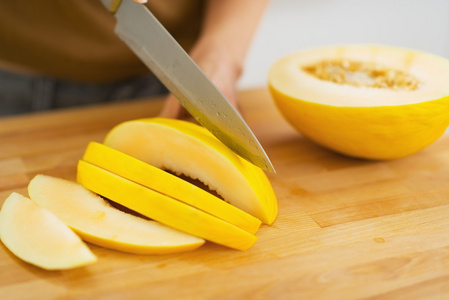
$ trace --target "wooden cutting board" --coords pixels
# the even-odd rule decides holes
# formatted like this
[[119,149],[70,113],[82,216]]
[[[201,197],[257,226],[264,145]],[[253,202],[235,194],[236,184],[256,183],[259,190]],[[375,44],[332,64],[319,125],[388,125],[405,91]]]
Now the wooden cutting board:
[[[263,226],[257,234],[259,240],[250,250],[242,252],[209,243],[194,251],[180,254],[157,256],[144,256],[122,253],[90,245],[99,260],[97,264],[74,270],[50,272],[34,267],[15,258],[4,246],[0,245],[0,299],[356,299],[365,298],[388,299],[449,299],[449,139],[445,136],[423,151],[404,159],[386,162],[365,161],[345,157],[326,150],[304,139],[287,124],[277,111],[267,91],[263,89],[241,92],[243,115],[266,150],[278,173],[268,175],[278,198],[280,209],[278,218],[273,226]],[[161,101],[144,101],[98,106],[41,114],[0,119],[0,205],[13,190],[25,194],[28,182],[36,174],[40,173],[74,180],[76,164],[89,140],[101,141],[108,130],[122,121],[156,115],[161,107]]]

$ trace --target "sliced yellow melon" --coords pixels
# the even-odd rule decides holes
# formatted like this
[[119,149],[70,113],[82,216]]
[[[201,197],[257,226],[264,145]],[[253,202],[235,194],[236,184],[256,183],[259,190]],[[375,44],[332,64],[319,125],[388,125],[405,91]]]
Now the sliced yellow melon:
[[126,122],[118,125],[110,131],[105,140],[104,144],[161,169],[169,170],[177,174],[182,174],[194,179],[198,179],[221,196],[232,205],[258,218],[264,223],[271,224],[275,220],[278,211],[277,200],[270,183],[264,172],[260,169],[238,156],[223,144],[204,128],[192,123],[174,119],[152,118]]
[[269,73],[269,87],[275,102],[287,121],[303,135],[321,145],[350,156],[372,159],[396,159],[412,154],[428,146],[442,135],[449,124],[449,61],[437,56],[407,49],[375,45],[343,45],[325,47],[302,51],[285,57],[274,63]]
[[256,241],[257,237],[238,227],[184,203],[117,175],[82,160],[78,162],[77,181],[90,190],[132,210],[157,221],[174,228],[210,241],[239,250],[245,250],[252,246]]
[[257,231],[261,224],[260,220],[229,204],[191,183],[164,171],[107,146],[95,142],[91,142],[84,153],[83,160],[115,174],[140,184],[168,196],[184,202],[241,228],[253,234]]
[[44,175],[37,175],[30,182],[28,188],[31,199],[55,214],[65,223],[78,233],[84,240],[110,249],[139,254],[161,254],[174,253],[196,249],[204,244],[204,240],[184,233],[154,221],[150,221],[121,211],[113,207],[102,198],[75,182]]
[[0,212],[0,237],[5,246],[14,254],[21,259],[29,263],[48,270],[69,269],[88,265],[97,261],[96,257],[77,235],[59,219],[49,211],[41,207],[31,200],[17,193],[12,193],[5,201]]

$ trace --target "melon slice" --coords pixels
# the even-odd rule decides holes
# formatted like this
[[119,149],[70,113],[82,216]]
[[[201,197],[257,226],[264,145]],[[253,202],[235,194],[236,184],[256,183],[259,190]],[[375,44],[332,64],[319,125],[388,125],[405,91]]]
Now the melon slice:
[[171,171],[179,175],[182,174],[194,179],[198,179],[211,189],[216,191],[225,201],[259,219],[264,223],[269,224],[273,223],[277,215],[278,209],[276,197],[268,179],[263,171],[235,154],[203,127],[189,122],[174,119],[153,118],[131,121],[120,124],[111,130],[105,139],[104,144],[147,163],[157,168]]
[[78,182],[88,189],[145,216],[187,233],[213,242],[219,244],[240,250],[245,250],[252,246],[256,241],[257,237],[238,227],[184,203],[117,175],[82,160],[78,162],[77,178]]
[[96,257],[77,235],[59,219],[49,211],[41,207],[31,200],[17,193],[12,193],[5,201],[0,212],[0,237],[5,246],[14,254],[21,259],[29,263],[48,270],[52,270],[69,269],[88,265],[97,261]]
[[415,153],[429,145],[441,136],[449,124],[449,61],[437,56],[407,49],[375,45],[341,45],[305,50],[285,57],[274,63],[269,73],[269,87],[274,100],[286,120],[304,136],[323,146],[349,156],[371,159],[396,159]]
[[28,191],[32,200],[52,212],[81,236],[84,240],[97,245],[112,249],[130,253],[143,254],[161,254],[174,253],[196,249],[204,244],[204,240],[184,233],[154,221],[150,221],[119,210],[113,207],[102,198],[88,190],[79,184],[71,181],[44,175],[36,175],[29,184]]
[[84,153],[83,160],[115,174],[140,184],[168,196],[179,200],[239,227],[253,234],[257,231],[261,223],[258,219],[231,205],[189,182],[175,176],[107,146],[95,142],[91,142]]

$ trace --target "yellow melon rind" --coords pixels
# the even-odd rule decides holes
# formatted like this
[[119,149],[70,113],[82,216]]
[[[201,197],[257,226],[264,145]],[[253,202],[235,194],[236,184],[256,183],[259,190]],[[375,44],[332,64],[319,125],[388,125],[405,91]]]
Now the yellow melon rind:
[[[280,93],[272,87],[270,91],[276,100],[276,104],[288,122],[304,136],[325,147],[349,156],[367,159],[384,160],[399,159],[415,153],[427,147],[440,137],[448,126],[449,106],[449,97],[419,104],[379,107],[336,107],[300,100]],[[412,115],[413,121],[409,120]]]

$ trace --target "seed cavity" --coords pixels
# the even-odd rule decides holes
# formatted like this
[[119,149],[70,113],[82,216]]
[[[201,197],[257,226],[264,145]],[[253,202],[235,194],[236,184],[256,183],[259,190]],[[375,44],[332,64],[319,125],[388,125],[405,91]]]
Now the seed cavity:
[[306,66],[302,67],[302,70],[311,75],[319,79],[329,81],[338,84],[343,84],[360,87],[366,87],[408,91],[412,91],[418,88],[419,82],[414,76],[403,71],[386,68],[372,63],[358,62],[345,59],[334,59],[330,60],[325,60]]
[[196,186],[213,195],[218,198],[227,202],[218,192],[207,185],[200,180],[196,178],[192,178],[191,176],[181,173],[178,173],[168,169],[164,169],[164,171],[173,175]]

